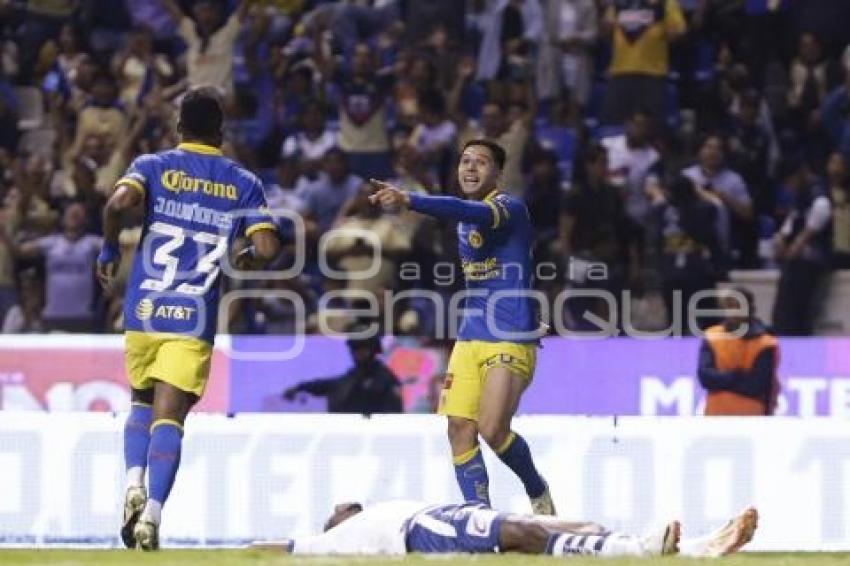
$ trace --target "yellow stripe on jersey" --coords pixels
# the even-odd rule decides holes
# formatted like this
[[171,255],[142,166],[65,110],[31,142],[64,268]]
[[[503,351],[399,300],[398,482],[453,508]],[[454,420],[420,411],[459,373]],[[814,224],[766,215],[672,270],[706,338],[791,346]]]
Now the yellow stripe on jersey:
[[262,222],[260,223],[254,224],[246,229],[245,233],[246,237],[250,237],[254,233],[261,230],[277,230],[276,226],[270,222]]
[[482,201],[490,207],[493,214],[493,223],[491,227],[495,229],[499,227],[501,221],[498,209],[495,204],[490,201],[485,199],[486,200]]
[[124,177],[115,182],[115,188],[123,184],[134,188],[140,191],[144,195],[146,192],[144,185],[138,181],[132,178],[128,177]]
[[185,150],[186,151],[208,155],[222,156],[223,152],[219,148],[205,144],[184,142],[177,145],[177,149]]

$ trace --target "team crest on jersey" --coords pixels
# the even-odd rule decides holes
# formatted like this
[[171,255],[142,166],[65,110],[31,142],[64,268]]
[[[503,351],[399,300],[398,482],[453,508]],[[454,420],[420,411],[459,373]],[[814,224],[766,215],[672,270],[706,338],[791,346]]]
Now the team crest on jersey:
[[135,311],[136,316],[140,320],[149,320],[153,314],[154,310],[154,306],[153,302],[149,299],[145,298],[140,301],[137,305]]
[[471,230],[468,235],[467,239],[469,244],[476,249],[480,248],[483,244],[483,238],[481,234],[476,230]]

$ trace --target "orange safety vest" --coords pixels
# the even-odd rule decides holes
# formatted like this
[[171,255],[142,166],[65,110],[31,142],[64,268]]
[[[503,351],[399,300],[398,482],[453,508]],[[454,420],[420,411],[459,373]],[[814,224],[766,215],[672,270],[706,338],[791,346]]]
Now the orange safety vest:
[[[777,338],[767,333],[753,337],[735,337],[730,335],[721,324],[707,328],[705,338],[713,354],[716,368],[720,372],[743,371],[750,371],[760,353],[769,348],[776,348],[778,343]],[[758,399],[727,391],[708,391],[704,415],[753,416],[762,416],[772,414],[778,389],[778,380],[774,374],[772,381],[773,386],[769,395],[762,399]]]

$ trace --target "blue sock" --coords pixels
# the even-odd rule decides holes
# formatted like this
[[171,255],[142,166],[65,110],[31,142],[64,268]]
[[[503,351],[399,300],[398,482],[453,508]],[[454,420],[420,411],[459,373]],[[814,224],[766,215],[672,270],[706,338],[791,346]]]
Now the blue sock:
[[165,419],[161,419],[154,422],[151,427],[151,438],[148,456],[149,478],[149,499],[161,504],[165,502],[172,488],[180,461],[183,430],[181,425],[175,421]]
[[489,506],[489,479],[480,446],[477,446],[465,453],[453,458],[457,481],[466,502],[478,502]]
[[525,440],[518,434],[511,432],[506,441],[496,452],[498,456],[521,480],[529,497],[536,498],[543,494],[546,488],[545,482],[535,468],[529,448]]
[[124,427],[124,458],[126,471],[137,467],[138,481],[134,481],[137,485],[142,485],[143,471],[146,468],[150,438],[150,428],[152,417],[152,409],[150,405],[139,403],[132,403],[131,408]]

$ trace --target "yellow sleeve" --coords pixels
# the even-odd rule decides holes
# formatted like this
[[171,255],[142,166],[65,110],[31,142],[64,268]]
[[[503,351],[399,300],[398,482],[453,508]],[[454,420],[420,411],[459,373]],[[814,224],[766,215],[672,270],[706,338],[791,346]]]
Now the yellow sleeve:
[[664,25],[668,34],[679,35],[685,33],[686,29],[686,22],[679,3],[678,0],[666,0]]
[[121,185],[127,185],[139,191],[144,196],[146,192],[145,186],[136,179],[126,176],[119,179],[115,184],[113,190],[118,188]]

